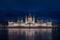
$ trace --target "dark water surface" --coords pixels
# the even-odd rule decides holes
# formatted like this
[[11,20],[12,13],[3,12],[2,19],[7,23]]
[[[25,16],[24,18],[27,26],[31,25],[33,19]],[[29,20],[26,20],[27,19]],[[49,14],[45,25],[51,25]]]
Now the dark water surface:
[[[57,37],[58,35],[57,34],[60,34],[58,33],[59,28],[51,28],[49,29],[48,28],[47,29],[46,28],[44,29],[42,28],[42,29],[36,29],[36,30],[34,29],[29,30],[29,29],[18,29],[18,28],[13,28],[12,30],[11,28],[8,29],[8,28],[2,28],[2,27],[0,27],[0,40],[57,40]],[[22,30],[24,31],[22,32]],[[37,30],[37,31],[36,31]]]

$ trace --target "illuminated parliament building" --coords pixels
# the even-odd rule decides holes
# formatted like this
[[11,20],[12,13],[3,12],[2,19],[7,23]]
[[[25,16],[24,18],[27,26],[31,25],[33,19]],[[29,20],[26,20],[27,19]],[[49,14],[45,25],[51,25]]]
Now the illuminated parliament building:
[[[9,40],[13,40],[18,39],[22,36],[21,35],[23,36],[24,34],[26,40],[34,40],[36,36],[37,40],[39,39],[46,40],[51,40],[52,39],[52,22],[51,21],[43,22],[43,21],[40,17],[37,21],[36,23],[35,18],[35,17],[30,15],[25,17],[25,21],[22,20],[24,19],[19,18],[16,22],[12,21],[8,21],[8,28]],[[22,37],[20,40],[22,39],[23,40],[25,39]],[[51,28],[49,28],[50,26]],[[39,36],[40,34],[40,38]],[[19,27],[20,27],[20,28],[19,29]],[[40,27],[41,27],[41,28],[40,29]],[[27,29],[26,30],[26,28],[27,28]],[[44,35],[44,33],[45,33],[45,34]],[[20,36],[19,37],[19,35],[20,35]],[[38,36],[38,37],[37,38],[37,36]]]
[[43,22],[43,21],[40,17],[37,21],[36,23],[35,21],[35,17],[30,15],[28,16],[26,16],[25,21],[24,23],[23,19],[20,19],[20,18],[16,21],[18,22],[8,21],[8,26],[9,26],[13,27],[14,25],[14,27],[17,26],[30,27],[28,26],[33,27],[44,26],[42,27],[46,26],[47,28],[47,26],[51,27],[52,26],[52,22],[51,21]]

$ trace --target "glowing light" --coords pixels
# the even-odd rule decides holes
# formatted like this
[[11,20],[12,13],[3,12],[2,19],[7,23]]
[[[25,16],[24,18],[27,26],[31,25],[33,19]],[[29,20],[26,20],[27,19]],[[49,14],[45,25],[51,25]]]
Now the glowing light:
[[47,24],[45,23],[43,23],[42,26],[47,26]]
[[[32,17],[33,16],[29,17],[29,15],[27,18],[27,15],[24,23],[22,19],[22,21],[20,25],[19,22],[8,22],[8,26],[26,26],[24,27],[32,26],[30,27],[36,26],[34,27],[39,26],[52,26],[52,22],[48,22],[44,23],[44,22],[41,23],[35,22],[35,20],[34,16]],[[30,26],[29,24],[30,22]],[[41,19],[41,21],[42,21],[42,20]]]

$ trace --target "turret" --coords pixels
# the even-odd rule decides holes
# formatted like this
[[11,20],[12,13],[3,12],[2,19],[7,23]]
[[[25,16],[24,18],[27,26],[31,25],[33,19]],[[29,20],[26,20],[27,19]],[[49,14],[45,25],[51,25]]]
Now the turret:
[[30,13],[27,20],[28,20],[28,23],[32,23],[33,21],[33,19]]
[[35,23],[35,19],[33,15],[33,23]]
[[51,20],[48,20],[47,22],[47,26],[52,26],[52,24]]
[[26,15],[25,22],[26,24],[27,22],[27,17]]
[[8,26],[11,26],[15,23],[11,20],[8,21]]
[[23,23],[23,21],[20,17],[17,21],[17,23]]
[[39,23],[43,23],[42,18],[40,18],[36,21]]

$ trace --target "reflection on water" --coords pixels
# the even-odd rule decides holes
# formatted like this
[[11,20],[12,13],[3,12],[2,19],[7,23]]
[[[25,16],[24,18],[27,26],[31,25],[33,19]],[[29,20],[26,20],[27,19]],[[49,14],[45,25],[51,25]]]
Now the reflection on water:
[[9,40],[52,40],[52,29],[51,28],[47,29],[46,28],[42,29],[44,28],[40,29],[22,29],[14,28],[12,29],[8,29],[8,34]]

